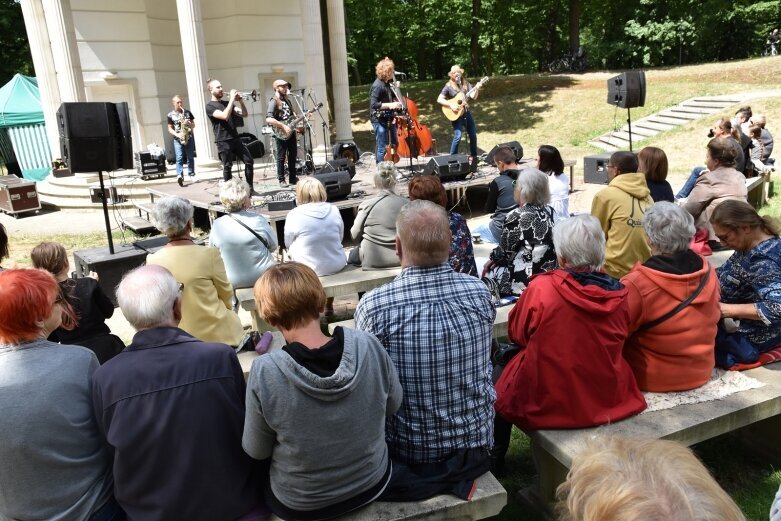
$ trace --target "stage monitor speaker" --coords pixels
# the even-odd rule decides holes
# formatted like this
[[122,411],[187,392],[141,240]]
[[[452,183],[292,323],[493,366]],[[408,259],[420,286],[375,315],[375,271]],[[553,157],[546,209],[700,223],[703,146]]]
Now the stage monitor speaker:
[[91,202],[97,204],[102,203],[102,193],[105,193],[107,197],[107,204],[114,204],[124,202],[125,200],[124,196],[119,195],[116,187],[111,187],[105,188],[103,192],[101,191],[100,187],[90,187],[90,198]]
[[612,152],[606,153],[584,157],[584,180],[586,183],[599,184],[608,184],[607,165],[612,154]]
[[360,157],[360,151],[355,143],[337,143],[333,145],[333,159],[347,158],[356,163]]
[[464,154],[457,154],[453,155],[444,155],[431,158],[423,170],[423,175],[437,175],[443,183],[450,181],[455,181],[464,179],[470,172],[470,166],[468,156]]
[[623,108],[631,108],[644,106],[646,93],[646,86],[645,75],[643,71],[628,71],[608,79],[607,86],[608,90],[607,103]]
[[132,246],[117,246],[113,255],[109,252],[108,248],[97,248],[77,251],[73,252],[76,276],[80,277],[87,276],[92,270],[98,274],[98,284],[116,307],[116,301],[115,290],[125,273],[145,263],[147,252]]
[[338,159],[328,160],[326,163],[321,169],[320,173],[343,171],[348,171],[351,179],[356,175],[355,165],[349,157],[344,157]]
[[329,202],[346,198],[351,192],[351,184],[350,173],[346,170],[314,174],[314,177],[320,181],[325,187],[327,195],[327,199]]
[[515,154],[516,162],[520,162],[523,156],[523,148],[521,144],[516,141],[511,142],[503,143],[497,145],[493,147],[486,157],[486,163],[492,166],[495,166],[494,156],[497,150],[502,147],[507,146],[511,148]]

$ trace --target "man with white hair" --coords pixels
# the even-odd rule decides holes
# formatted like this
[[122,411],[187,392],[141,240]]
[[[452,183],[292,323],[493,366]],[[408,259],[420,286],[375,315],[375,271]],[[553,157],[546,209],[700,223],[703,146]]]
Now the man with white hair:
[[117,299],[124,316],[137,331],[131,344],[121,353],[96,371],[93,386],[93,402],[97,422],[112,453],[115,497],[130,519],[183,519],[196,520],[237,519],[258,508],[258,480],[253,461],[241,448],[244,418],[245,381],[234,350],[225,344],[201,342],[177,327],[181,316],[181,286],[166,268],[149,264],[131,271],[124,277],[117,290]]
[[761,135],[760,140],[763,146],[763,154],[760,159],[764,164],[772,163],[772,161],[768,161],[772,153],[774,141],[772,135],[766,127],[767,120],[765,114],[758,114],[751,117],[751,123],[758,125],[761,129]]
[[469,497],[473,480],[489,469],[489,450],[493,443],[494,393],[490,355],[492,327],[496,312],[486,285],[474,277],[453,271],[448,262],[451,237],[448,216],[442,207],[429,201],[416,200],[403,207],[397,220],[396,252],[401,261],[402,272],[395,280],[370,292],[359,302],[355,315],[356,328],[373,333],[387,350],[398,372],[404,395],[400,410],[386,421],[386,437],[393,462],[393,479],[383,499],[414,500],[445,492],[451,492],[463,498]]

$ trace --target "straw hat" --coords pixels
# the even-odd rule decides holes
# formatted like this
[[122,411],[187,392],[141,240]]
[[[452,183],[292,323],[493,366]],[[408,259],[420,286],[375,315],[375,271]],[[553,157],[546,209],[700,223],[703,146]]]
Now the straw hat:
[[463,77],[464,73],[464,70],[457,64],[452,66],[448,75],[452,77],[455,73],[460,73]]
[[292,86],[291,83],[287,81],[282,79],[278,79],[273,82],[273,88],[275,89],[281,85],[285,85],[289,88],[293,87]]

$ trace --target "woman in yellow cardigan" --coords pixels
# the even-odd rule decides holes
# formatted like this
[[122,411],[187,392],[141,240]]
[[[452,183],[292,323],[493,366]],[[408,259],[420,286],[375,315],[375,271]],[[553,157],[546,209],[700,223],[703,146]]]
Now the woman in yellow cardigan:
[[169,244],[147,258],[147,264],[155,264],[167,268],[182,286],[182,318],[179,327],[196,338],[208,342],[219,342],[235,347],[239,346],[244,336],[243,328],[240,319],[232,310],[233,289],[228,279],[219,250],[195,244],[190,237],[192,230],[193,207],[187,200],[179,197],[167,197],[156,201],[154,213],[154,225],[169,238]]

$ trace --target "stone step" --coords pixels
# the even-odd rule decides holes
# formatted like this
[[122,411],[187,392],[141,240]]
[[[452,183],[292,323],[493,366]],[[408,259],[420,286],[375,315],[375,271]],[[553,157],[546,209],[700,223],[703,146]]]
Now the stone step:
[[[631,130],[633,136],[638,136],[643,138],[652,137],[660,132],[657,130],[651,129],[633,124]],[[628,125],[624,125],[620,130],[624,132],[629,132],[629,128]]]
[[715,112],[723,110],[739,102],[725,101],[697,100],[690,100],[684,102],[679,105],[683,106],[695,108],[711,109]]
[[673,127],[679,126],[683,124],[688,123],[688,120],[666,116],[658,115],[650,116],[646,120],[656,123],[660,123],[669,125]]
[[678,111],[671,109],[659,112],[655,117],[667,117],[682,120],[684,120],[680,123],[696,120],[701,118],[701,115]]
[[[630,138],[630,134],[626,131],[620,130],[612,132],[609,136],[612,138],[622,140],[627,142],[628,145]],[[633,132],[631,136],[632,142],[635,143],[647,137]]]
[[637,127],[641,128],[648,129],[660,132],[666,131],[676,127],[676,125],[665,123],[654,122],[647,119],[643,119],[633,123],[633,130]]
[[594,140],[587,143],[592,146],[606,151],[611,152],[618,150],[617,147],[599,140]]
[[679,105],[669,109],[670,111],[675,112],[686,113],[696,115],[700,117],[718,112],[714,109],[694,106],[689,106]]

